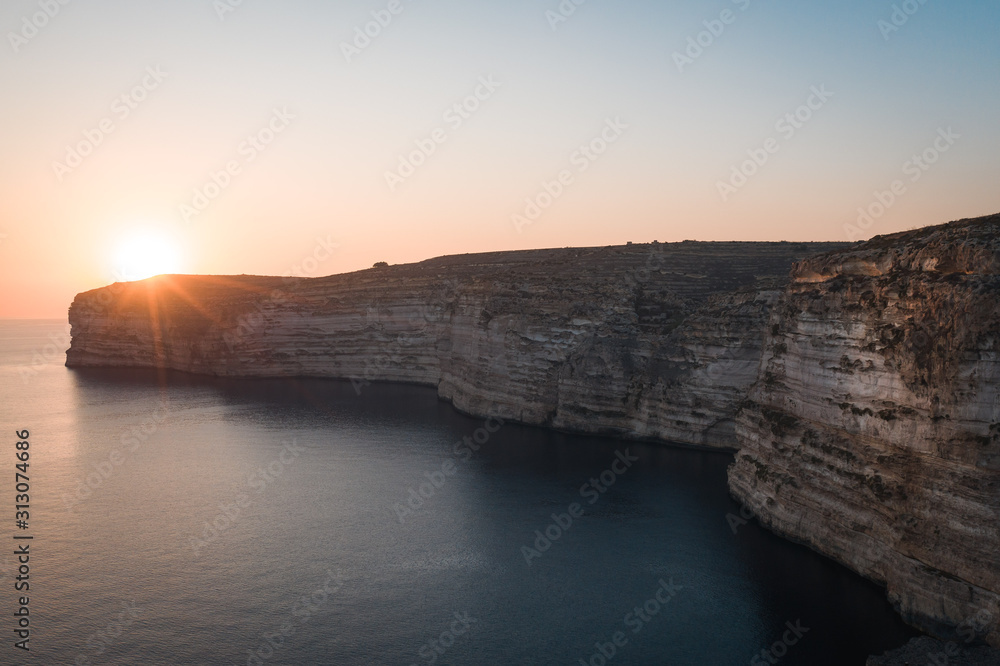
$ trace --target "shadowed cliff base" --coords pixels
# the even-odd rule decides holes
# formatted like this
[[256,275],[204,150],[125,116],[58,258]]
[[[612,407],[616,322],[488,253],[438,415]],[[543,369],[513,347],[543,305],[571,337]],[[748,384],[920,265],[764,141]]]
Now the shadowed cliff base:
[[961,642],[943,641],[924,636],[910,640],[906,645],[878,656],[873,656],[868,659],[866,666],[1000,666],[1000,651],[984,646],[969,647]]

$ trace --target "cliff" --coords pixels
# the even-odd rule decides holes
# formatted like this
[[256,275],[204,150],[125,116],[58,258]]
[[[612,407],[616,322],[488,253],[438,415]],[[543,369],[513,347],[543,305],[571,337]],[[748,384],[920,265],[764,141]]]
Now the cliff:
[[865,666],[998,666],[1000,662],[998,651],[985,646],[969,646],[955,641],[943,642],[924,635],[911,640],[903,646],[879,656],[870,656]]
[[977,629],[966,634],[1000,646],[1000,431],[1000,215],[887,236],[797,263],[766,328],[760,372],[737,419],[738,454],[729,474],[732,493],[774,531],[800,541],[887,586],[890,598],[909,622],[947,639],[976,617]]
[[807,544],[887,587],[890,598],[907,620],[942,638],[1000,643],[1000,215],[874,238],[864,244],[682,243],[461,255],[322,278],[167,276],[80,293],[69,310],[73,338],[66,365],[156,367],[227,376],[305,376],[351,378],[359,392],[370,381],[414,382],[436,387],[440,395],[467,413],[585,432],[739,449],[729,474],[731,492],[775,532]]
[[758,373],[764,324],[794,260],[846,244],[685,242],[596,248],[504,252],[448,257],[321,278],[165,276],[135,283],[121,283],[77,295],[69,311],[73,339],[66,365],[156,367],[223,376],[302,376],[351,378],[359,391],[369,381],[398,381],[430,385],[462,411],[572,430],[732,448],[736,408]]

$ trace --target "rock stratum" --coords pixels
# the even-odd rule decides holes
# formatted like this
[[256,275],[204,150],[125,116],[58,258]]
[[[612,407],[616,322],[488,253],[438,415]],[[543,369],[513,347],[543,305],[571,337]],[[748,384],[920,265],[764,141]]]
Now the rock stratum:
[[729,473],[731,492],[775,532],[801,541],[888,587],[888,596],[908,622],[943,638],[976,617],[989,643],[1000,645],[1000,419],[1000,215],[886,236],[797,263],[766,328],[760,373],[739,413],[736,430],[739,451]]
[[569,430],[738,450],[729,474],[731,491],[766,527],[816,549],[884,586],[904,619],[948,640],[976,617],[974,639],[1000,645],[1000,292],[1000,215],[871,239],[865,243],[679,243],[462,255],[321,278],[165,276],[135,283],[121,283],[77,295],[69,311],[72,334],[67,366],[167,368],[202,374],[248,377],[295,376],[350,378],[359,392],[371,380],[427,384],[464,412]]
[[155,367],[222,376],[258,377],[293,376],[351,378],[358,390],[371,381],[409,382],[431,386],[463,412],[571,430],[733,448],[736,409],[758,373],[764,324],[795,260],[845,244],[684,242],[599,248],[522,251],[443,257],[423,262],[318,278],[164,276],[136,283],[120,283],[78,295],[68,312],[73,334],[66,364],[74,367],[101,366]]

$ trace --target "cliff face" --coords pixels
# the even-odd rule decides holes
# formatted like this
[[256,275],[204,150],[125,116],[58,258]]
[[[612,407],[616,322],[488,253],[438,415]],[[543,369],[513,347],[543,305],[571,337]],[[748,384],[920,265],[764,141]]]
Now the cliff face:
[[953,629],[1000,646],[1000,215],[877,238],[864,244],[692,243],[465,255],[318,279],[174,276],[116,285],[78,295],[69,311],[73,338],[66,365],[156,367],[228,376],[305,376],[351,378],[360,392],[372,380],[429,384],[464,412],[587,432],[739,449],[729,475],[732,493],[774,531],[803,542],[885,586],[906,619],[946,639]]
[[732,493],[774,531],[801,541],[888,587],[890,597],[907,620],[941,636],[973,618],[992,618],[979,628],[992,645],[1000,645],[1000,438],[1000,215],[877,238],[861,245],[803,261],[793,268],[792,280],[773,309],[766,331],[760,373],[737,420],[738,453],[729,475]]
[[73,343],[67,354],[67,366],[164,367],[198,373],[235,376],[305,376],[352,378],[359,391],[370,381],[401,381],[431,385],[463,411],[586,432],[661,439],[732,448],[735,411],[759,367],[763,325],[794,260],[844,244],[742,243],[687,243],[515,252],[445,257],[419,263],[314,279],[293,278],[166,276],[137,283],[119,284],[78,295],[70,309]]

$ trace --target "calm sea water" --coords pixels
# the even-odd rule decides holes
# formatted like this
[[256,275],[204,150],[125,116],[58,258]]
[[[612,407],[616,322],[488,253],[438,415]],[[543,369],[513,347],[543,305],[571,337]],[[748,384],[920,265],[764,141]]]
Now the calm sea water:
[[[74,371],[63,367],[68,328],[59,322],[0,322],[0,379],[4,432],[0,449],[0,535],[7,543],[0,560],[4,582],[0,588],[0,664],[568,664],[749,664],[765,650],[780,664],[863,664],[865,656],[900,644],[913,634],[892,611],[881,589],[803,547],[781,540],[752,523],[731,525],[726,516],[740,512],[726,490],[727,454],[564,434],[461,416],[427,388],[371,384],[357,393],[349,381],[236,381],[139,371]],[[30,534],[30,655],[15,647],[14,534]],[[14,527],[15,430],[30,430],[30,528]]]

